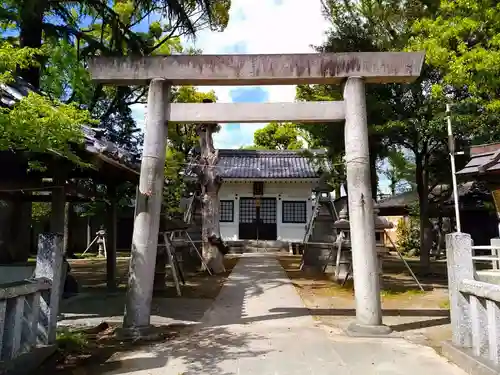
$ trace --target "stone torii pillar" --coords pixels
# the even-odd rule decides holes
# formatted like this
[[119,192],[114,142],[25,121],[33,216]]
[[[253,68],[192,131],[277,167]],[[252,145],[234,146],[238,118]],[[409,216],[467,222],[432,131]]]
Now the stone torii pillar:
[[163,79],[154,78],[149,85],[145,133],[138,192],[136,196],[136,214],[134,224],[127,295],[123,328],[123,335],[128,336],[140,336],[146,334],[150,324],[150,312],[152,298],[161,208],[163,197],[164,171],[166,154],[167,128],[170,100],[170,85]]
[[349,77],[344,85],[344,97],[346,113],[345,132],[345,150],[346,170],[348,189],[348,204],[351,232],[352,259],[356,308],[356,320],[347,330],[354,334],[387,334],[391,332],[390,328],[382,324],[382,316],[380,294],[380,280],[375,237],[375,227],[372,195],[367,116],[366,105],[365,83],[363,77]]
[[[355,334],[384,334],[390,331],[382,322],[372,199],[371,190],[365,89],[364,84],[402,83],[414,81],[420,74],[424,59],[424,53],[389,52],[371,53],[350,53],[245,55],[185,55],[134,57],[96,57],[88,64],[94,81],[104,84],[127,85],[150,85],[148,101],[148,114],[141,172],[140,190],[136,209],[138,213],[135,221],[127,305],[124,326],[137,332],[148,326],[153,282],[163,179],[163,165],[165,158],[166,120],[181,123],[257,123],[276,121],[311,122],[323,123],[346,120],[345,131],[349,210],[351,220],[356,306],[356,320],[348,330]],[[183,103],[168,105],[167,82],[171,85],[219,86],[225,85],[344,84],[344,101],[299,103],[217,103],[203,104]]]

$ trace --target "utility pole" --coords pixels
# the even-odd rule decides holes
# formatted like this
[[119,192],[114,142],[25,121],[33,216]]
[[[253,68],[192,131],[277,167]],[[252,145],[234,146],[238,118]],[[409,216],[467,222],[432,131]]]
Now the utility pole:
[[456,228],[457,232],[461,232],[460,214],[459,207],[459,201],[457,181],[456,177],[455,154],[455,142],[452,131],[451,114],[451,105],[447,103],[446,108],[447,120],[448,142],[451,166],[452,177],[453,189],[454,203],[456,219]]

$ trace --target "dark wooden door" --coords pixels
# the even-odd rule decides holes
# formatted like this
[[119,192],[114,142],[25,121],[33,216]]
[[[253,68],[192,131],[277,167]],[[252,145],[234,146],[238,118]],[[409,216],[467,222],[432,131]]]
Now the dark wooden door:
[[244,240],[257,239],[257,210],[256,203],[254,198],[240,198],[239,203],[239,239]]
[[257,208],[257,225],[258,239],[263,240],[277,240],[277,204],[275,198],[260,198],[260,204]]
[[277,206],[275,198],[261,198],[257,200],[256,198],[240,198],[239,205],[239,239],[248,240],[276,240],[277,236]]

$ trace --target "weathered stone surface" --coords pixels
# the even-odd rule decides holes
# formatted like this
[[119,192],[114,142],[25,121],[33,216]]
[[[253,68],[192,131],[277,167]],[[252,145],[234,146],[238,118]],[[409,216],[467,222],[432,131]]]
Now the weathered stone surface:
[[[356,324],[351,327],[382,326],[382,318],[380,292],[380,276],[375,237],[375,226],[370,173],[365,87],[363,79],[359,77],[352,77],[347,80],[344,89],[344,98],[346,105],[345,139],[346,163],[346,171],[348,187],[348,203],[350,234],[356,307]],[[385,332],[386,328],[379,328]]]
[[476,296],[482,298],[491,300],[500,303],[500,285],[491,284],[475,280],[467,279],[459,281],[459,288],[460,292]]
[[275,121],[280,121],[310,123],[320,122],[343,121],[345,117],[344,102],[340,101],[333,101],[331,102],[306,102],[284,103],[172,103],[170,113],[170,121],[177,123],[198,123],[202,122],[211,123],[263,123]]
[[475,296],[471,295],[470,298],[471,323],[473,353],[477,356],[484,357],[489,357],[488,346],[488,325],[486,309],[486,300],[479,298]]
[[485,360],[472,355],[472,351],[468,348],[457,347],[450,342],[442,342],[442,355],[460,367],[466,374],[483,375],[498,375],[500,372],[500,366],[489,363]]
[[1,349],[3,346],[3,341],[5,326],[5,322],[7,305],[7,301],[5,300],[0,300],[0,356],[1,354]]
[[165,151],[167,139],[167,115],[169,108],[170,87],[163,79],[154,79],[149,86],[146,125],[144,140],[139,186],[136,198],[135,219],[134,224],[127,297],[124,319],[124,328],[134,331],[150,325],[151,304],[153,288],[161,209],[163,194],[165,158]]
[[489,359],[497,365],[500,364],[500,305],[496,302],[489,300],[486,301],[488,327],[488,331]]
[[473,280],[474,276],[472,258],[472,240],[469,234],[459,233],[446,234],[447,261],[448,267],[448,280],[450,299],[450,316],[452,328],[452,341],[454,345],[461,347],[472,347],[471,325],[470,310],[470,304],[468,296],[459,291],[460,283],[464,280]]
[[15,357],[19,353],[20,348],[22,329],[22,318],[25,299],[24,296],[7,300],[7,307],[6,307],[2,347],[1,348],[0,358],[3,360],[8,360]]
[[57,318],[61,297],[63,290],[63,234],[46,233],[46,234],[39,234],[37,258],[35,273],[35,278],[45,278],[51,281],[52,285],[50,292],[43,293],[40,303],[40,328],[45,328],[48,332],[42,332],[41,342],[51,344],[55,343],[56,335]]
[[144,84],[155,78],[162,78],[174,85],[278,85],[308,83],[315,84],[340,84],[344,78],[355,76],[365,77],[367,83],[411,82],[419,76],[424,59],[424,52],[409,53],[403,52],[392,52],[368,53],[359,52],[355,53],[295,54],[215,55],[183,55],[136,57],[97,57],[89,61],[89,67],[93,80],[101,83],[131,85],[136,84]]
[[22,281],[9,284],[0,285],[0,300],[9,299],[21,296],[32,294],[42,290],[49,290],[51,287],[51,280],[44,278],[39,279]]

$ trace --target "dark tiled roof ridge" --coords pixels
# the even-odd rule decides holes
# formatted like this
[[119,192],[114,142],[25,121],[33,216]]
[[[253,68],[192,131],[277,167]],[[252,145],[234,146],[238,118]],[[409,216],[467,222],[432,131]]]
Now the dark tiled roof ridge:
[[315,154],[319,154],[326,155],[326,150],[318,149],[308,149],[286,150],[259,150],[237,149],[218,149],[219,155],[222,156],[231,156],[235,157],[240,156],[244,157],[261,156],[259,155],[266,156],[297,157],[304,157],[308,153]]

